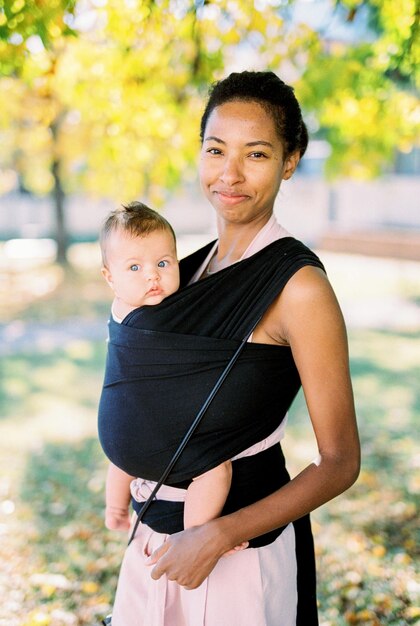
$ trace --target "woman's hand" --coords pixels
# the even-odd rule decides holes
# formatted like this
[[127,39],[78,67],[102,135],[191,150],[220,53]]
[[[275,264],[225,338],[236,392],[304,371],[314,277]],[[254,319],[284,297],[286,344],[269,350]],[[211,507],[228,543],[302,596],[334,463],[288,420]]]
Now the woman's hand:
[[158,548],[152,553],[146,562],[147,565],[155,565],[151,572],[151,577],[156,580],[166,573],[169,580],[175,581],[180,585],[190,590],[198,587],[212,571],[221,556],[232,547],[226,544],[226,538],[219,531],[216,523],[211,522],[200,526],[196,526],[172,535]]

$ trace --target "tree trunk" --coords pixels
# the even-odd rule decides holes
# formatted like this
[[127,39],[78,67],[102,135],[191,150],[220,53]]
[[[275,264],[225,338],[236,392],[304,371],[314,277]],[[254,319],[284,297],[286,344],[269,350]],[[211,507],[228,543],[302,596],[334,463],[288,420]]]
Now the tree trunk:
[[57,245],[57,251],[56,260],[59,264],[64,266],[68,264],[67,254],[68,246],[68,238],[65,220],[65,195],[62,186],[59,171],[59,161],[55,159],[52,165],[52,173],[54,180],[54,186],[52,191],[54,212],[55,214],[55,238]]
[[[67,253],[69,244],[65,216],[65,195],[61,181],[60,170],[60,160],[55,149],[51,170],[54,182],[52,193],[53,206],[55,219],[55,239],[57,246],[56,262],[63,266],[67,266],[68,262]],[[59,126],[59,122],[57,119],[50,127],[52,132],[54,149],[56,145]]]

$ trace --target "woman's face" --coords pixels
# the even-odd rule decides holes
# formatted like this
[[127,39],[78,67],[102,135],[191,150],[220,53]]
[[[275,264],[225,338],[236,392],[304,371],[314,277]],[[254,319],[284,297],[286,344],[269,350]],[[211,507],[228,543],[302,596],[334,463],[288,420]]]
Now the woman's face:
[[276,131],[273,118],[258,102],[231,101],[215,108],[209,116],[204,135],[199,168],[200,180],[204,193],[215,209],[219,218],[230,223],[244,224],[263,219],[268,220],[273,210],[274,202],[282,180],[290,177],[297,165],[299,158],[297,154],[285,159],[283,145]]

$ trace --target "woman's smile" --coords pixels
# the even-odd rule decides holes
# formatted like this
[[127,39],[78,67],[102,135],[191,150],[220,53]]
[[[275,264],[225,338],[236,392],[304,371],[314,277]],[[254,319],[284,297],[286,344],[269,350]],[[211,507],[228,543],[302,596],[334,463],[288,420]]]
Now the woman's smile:
[[218,190],[214,190],[212,193],[217,196],[220,201],[226,205],[233,206],[242,202],[249,199],[249,196],[245,195],[246,194],[235,193],[224,191]]
[[204,193],[215,209],[220,219],[239,224],[245,224],[263,218],[269,219],[284,174],[283,145],[278,135],[272,118],[258,102],[231,101],[216,107],[210,115],[206,126],[201,153],[200,170],[200,180]]

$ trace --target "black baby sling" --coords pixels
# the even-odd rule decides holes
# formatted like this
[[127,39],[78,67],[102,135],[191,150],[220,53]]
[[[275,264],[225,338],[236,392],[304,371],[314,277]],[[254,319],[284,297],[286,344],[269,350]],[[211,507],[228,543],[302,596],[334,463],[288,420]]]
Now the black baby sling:
[[[247,343],[248,336],[291,277],[301,268],[308,265],[324,268],[317,256],[302,243],[289,236],[274,242],[247,259],[192,284],[187,284],[214,244],[209,245],[181,262],[181,289],[158,305],[136,309],[119,324],[110,319],[106,371],[99,409],[98,428],[101,444],[109,460],[129,474],[161,483],[185,488],[192,479],[267,437],[278,427],[300,387],[300,379],[289,348],[262,344]],[[236,510],[271,493],[289,480],[279,445],[266,452],[234,462],[232,485],[224,513]],[[146,505],[133,502],[140,519],[157,531],[171,533],[182,530],[182,503],[166,503],[177,508],[177,516],[165,508],[165,504],[155,499],[156,488]],[[285,468],[274,476],[266,477],[262,486],[246,494],[244,487],[263,472],[269,462]],[[274,540],[282,529],[251,541],[250,546],[257,547]],[[223,394],[217,393],[223,382]],[[148,509],[155,511],[147,518]]]
[[[185,286],[158,305],[141,307],[133,311],[119,324],[110,319],[108,350],[104,383],[99,408],[98,428],[100,441],[105,453],[112,462],[130,475],[158,481],[192,422],[233,354],[294,273],[305,265],[323,266],[315,254],[295,239],[288,237],[276,241],[252,256],[202,280]],[[241,352],[234,370],[224,384],[224,393],[217,396],[167,479],[169,485],[180,486],[268,436],[280,424],[301,383],[289,348],[269,345],[248,343]],[[181,267],[185,282],[197,261],[188,257]]]
[[[129,538],[128,547],[135,537],[138,527],[154,500],[160,488],[165,482],[182,453],[204,416],[210,405],[241,353],[249,337],[252,333],[259,320],[254,323],[254,326],[240,344],[232,356],[216,383],[185,435],[174,455],[170,461],[147,499],[142,505],[138,513]],[[112,626],[112,613],[102,620],[103,626]]]

